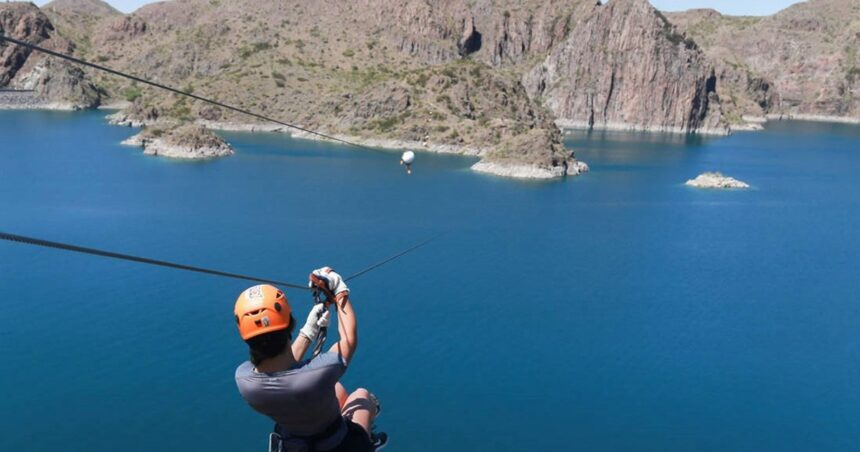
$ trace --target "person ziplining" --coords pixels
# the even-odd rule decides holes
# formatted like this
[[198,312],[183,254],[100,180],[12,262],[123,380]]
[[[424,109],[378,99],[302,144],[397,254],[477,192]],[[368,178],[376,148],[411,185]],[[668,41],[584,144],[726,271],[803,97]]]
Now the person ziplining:
[[[253,409],[275,421],[275,428],[270,437],[270,452],[305,452],[316,451],[359,452],[381,450],[387,443],[387,435],[373,433],[373,423],[380,410],[378,399],[363,387],[349,394],[339,381],[346,371],[356,352],[358,335],[357,322],[350,298],[350,290],[340,275],[327,266],[311,272],[308,286],[326,294],[326,301],[313,306],[304,325],[293,341],[293,332],[296,322],[289,302],[282,291],[271,285],[258,285],[245,290],[236,301],[234,313],[239,334],[249,347],[250,359],[236,368],[235,379],[240,394]],[[321,329],[329,325],[329,304],[336,310],[339,338],[329,351],[308,359],[303,359],[312,343],[318,340]]]
[[405,151],[401,157],[400,164],[406,167],[407,174],[412,175],[412,165],[415,159],[415,155],[413,151]]

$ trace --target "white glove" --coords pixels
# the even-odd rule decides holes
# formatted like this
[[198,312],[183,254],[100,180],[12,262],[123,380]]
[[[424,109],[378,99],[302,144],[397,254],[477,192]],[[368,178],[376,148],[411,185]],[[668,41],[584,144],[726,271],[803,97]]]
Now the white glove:
[[330,319],[330,314],[325,305],[321,303],[315,304],[309,313],[305,325],[301,328],[300,333],[312,342],[314,342],[319,334],[321,327],[328,327]]
[[[349,289],[341,276],[329,267],[323,267],[313,271],[312,275],[326,282],[327,289],[335,295],[337,295],[344,292],[349,293]],[[313,283],[309,281],[309,287],[314,288]]]

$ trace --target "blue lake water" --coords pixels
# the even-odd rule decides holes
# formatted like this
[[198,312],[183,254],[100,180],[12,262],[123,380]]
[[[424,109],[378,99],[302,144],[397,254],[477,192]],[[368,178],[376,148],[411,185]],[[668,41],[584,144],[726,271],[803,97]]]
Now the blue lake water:
[[[472,173],[469,158],[419,154],[414,175],[406,177],[394,152],[367,152],[269,134],[226,134],[238,151],[234,157],[203,163],[182,163],[147,157],[118,143],[134,131],[105,124],[102,113],[0,112],[0,230],[300,283],[311,269],[328,263],[347,275],[440,232],[447,233],[430,245],[354,281],[352,287],[359,318],[361,345],[344,383],[350,387],[365,386],[377,393],[385,406],[378,425],[390,434],[394,451],[538,450],[858,450],[860,441],[860,127],[789,122],[771,124],[766,131],[715,139],[624,133],[573,134],[567,144],[593,168],[590,174],[561,182],[519,182]],[[245,406],[234,387],[233,370],[247,355],[232,320],[232,303],[249,283],[2,242],[0,246],[0,450],[173,450],[263,451],[271,424]],[[682,184],[706,170],[718,170],[753,184],[749,191],[697,191]],[[286,290],[297,311],[311,307],[307,293]]]

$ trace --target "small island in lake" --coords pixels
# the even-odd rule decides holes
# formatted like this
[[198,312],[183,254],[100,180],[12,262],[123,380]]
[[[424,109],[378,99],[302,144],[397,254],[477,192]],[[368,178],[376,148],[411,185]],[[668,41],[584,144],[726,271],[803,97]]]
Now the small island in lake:
[[738,180],[724,175],[718,172],[705,172],[694,179],[686,181],[686,185],[697,188],[720,189],[746,189],[750,187],[747,183]]
[[148,155],[190,160],[215,158],[233,155],[235,150],[221,138],[209,130],[198,125],[189,124],[172,128],[166,130],[152,127],[148,127],[138,134],[124,141],[123,144],[143,147],[144,154]]

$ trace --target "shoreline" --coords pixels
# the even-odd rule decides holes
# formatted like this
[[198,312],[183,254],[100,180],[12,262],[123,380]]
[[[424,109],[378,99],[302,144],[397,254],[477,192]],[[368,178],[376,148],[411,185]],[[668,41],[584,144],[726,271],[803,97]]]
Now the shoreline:
[[43,99],[34,91],[16,91],[0,91],[0,110],[12,110],[16,111],[21,110],[61,111],[66,112],[83,110],[80,106],[69,102],[57,102],[47,101]]
[[627,123],[612,123],[590,126],[585,121],[555,120],[556,125],[563,131],[602,131],[625,132],[660,133],[683,135],[728,136],[735,132],[754,132],[764,130],[764,126],[771,121],[796,121],[820,123],[832,123],[839,124],[860,125],[860,118],[825,115],[803,114],[769,114],[765,116],[743,116],[744,123],[729,125],[728,130],[716,129],[701,129],[695,132],[686,132],[682,129],[675,127],[663,127],[645,126]]
[[813,122],[860,125],[860,118],[826,115],[804,114],[769,114],[765,117],[768,121],[772,120],[777,121],[789,120]]
[[[473,147],[444,144],[433,144],[426,142],[379,138],[367,138],[358,136],[321,131],[320,133],[342,140],[360,145],[383,150],[404,150],[423,151],[435,153],[461,155],[473,157],[479,157],[485,154],[485,150]],[[252,132],[282,133],[289,134],[290,138],[337,143],[336,141],[310,133],[292,129],[286,126],[274,125],[199,120],[195,122],[204,127],[214,130],[236,132]]]
[[587,121],[583,121],[564,119],[558,119],[554,122],[561,130],[583,130],[606,131],[632,132],[663,133],[687,135],[727,136],[731,134],[731,128],[725,129],[704,128],[691,133],[679,127],[659,126],[649,126],[620,122],[613,122],[590,125]]
[[[584,162],[576,160],[569,165],[566,172],[563,167],[547,168],[529,165],[508,164],[482,160],[470,166],[471,171],[508,178],[540,180],[556,179],[568,176],[578,176],[589,171],[588,165]],[[481,157],[486,154],[486,150],[475,147],[445,144],[434,144],[427,142],[378,138],[371,138],[335,133],[329,133],[321,132],[334,138],[381,150],[392,151],[412,150],[440,154],[458,155],[466,157]],[[224,131],[286,133],[292,138],[336,143],[336,141],[307,132],[293,130],[285,126],[275,125],[263,125],[243,123],[199,120],[197,123],[210,129]]]
[[[377,149],[390,151],[407,150],[481,158],[487,151],[478,147],[381,138],[371,138],[335,133],[327,134],[334,138]],[[588,164],[576,160],[569,166],[566,175],[561,168],[546,168],[523,164],[509,164],[482,160],[472,165],[470,169],[477,172],[511,178],[544,180],[578,175],[588,172]],[[860,118],[843,117],[823,115],[809,115],[771,114],[764,117],[744,116],[745,124],[730,126],[727,130],[717,129],[702,129],[692,135],[727,136],[736,131],[761,131],[767,122],[789,120],[860,125]],[[319,141],[337,142],[306,132],[293,130],[285,126],[274,124],[259,124],[223,121],[196,120],[195,123],[211,130],[238,132],[251,132],[286,133],[292,138]],[[620,123],[608,123],[590,127],[584,121],[556,120],[556,125],[564,132],[575,130],[585,130],[676,134],[683,135],[692,134],[676,127],[659,127]],[[27,110],[80,111],[72,104],[39,102],[31,96],[24,103],[18,99],[10,103],[0,92],[0,110]],[[131,120],[116,112],[105,116],[110,124],[137,128],[155,125],[157,121]],[[114,102],[98,106],[99,110],[117,110],[124,106],[124,102]]]

